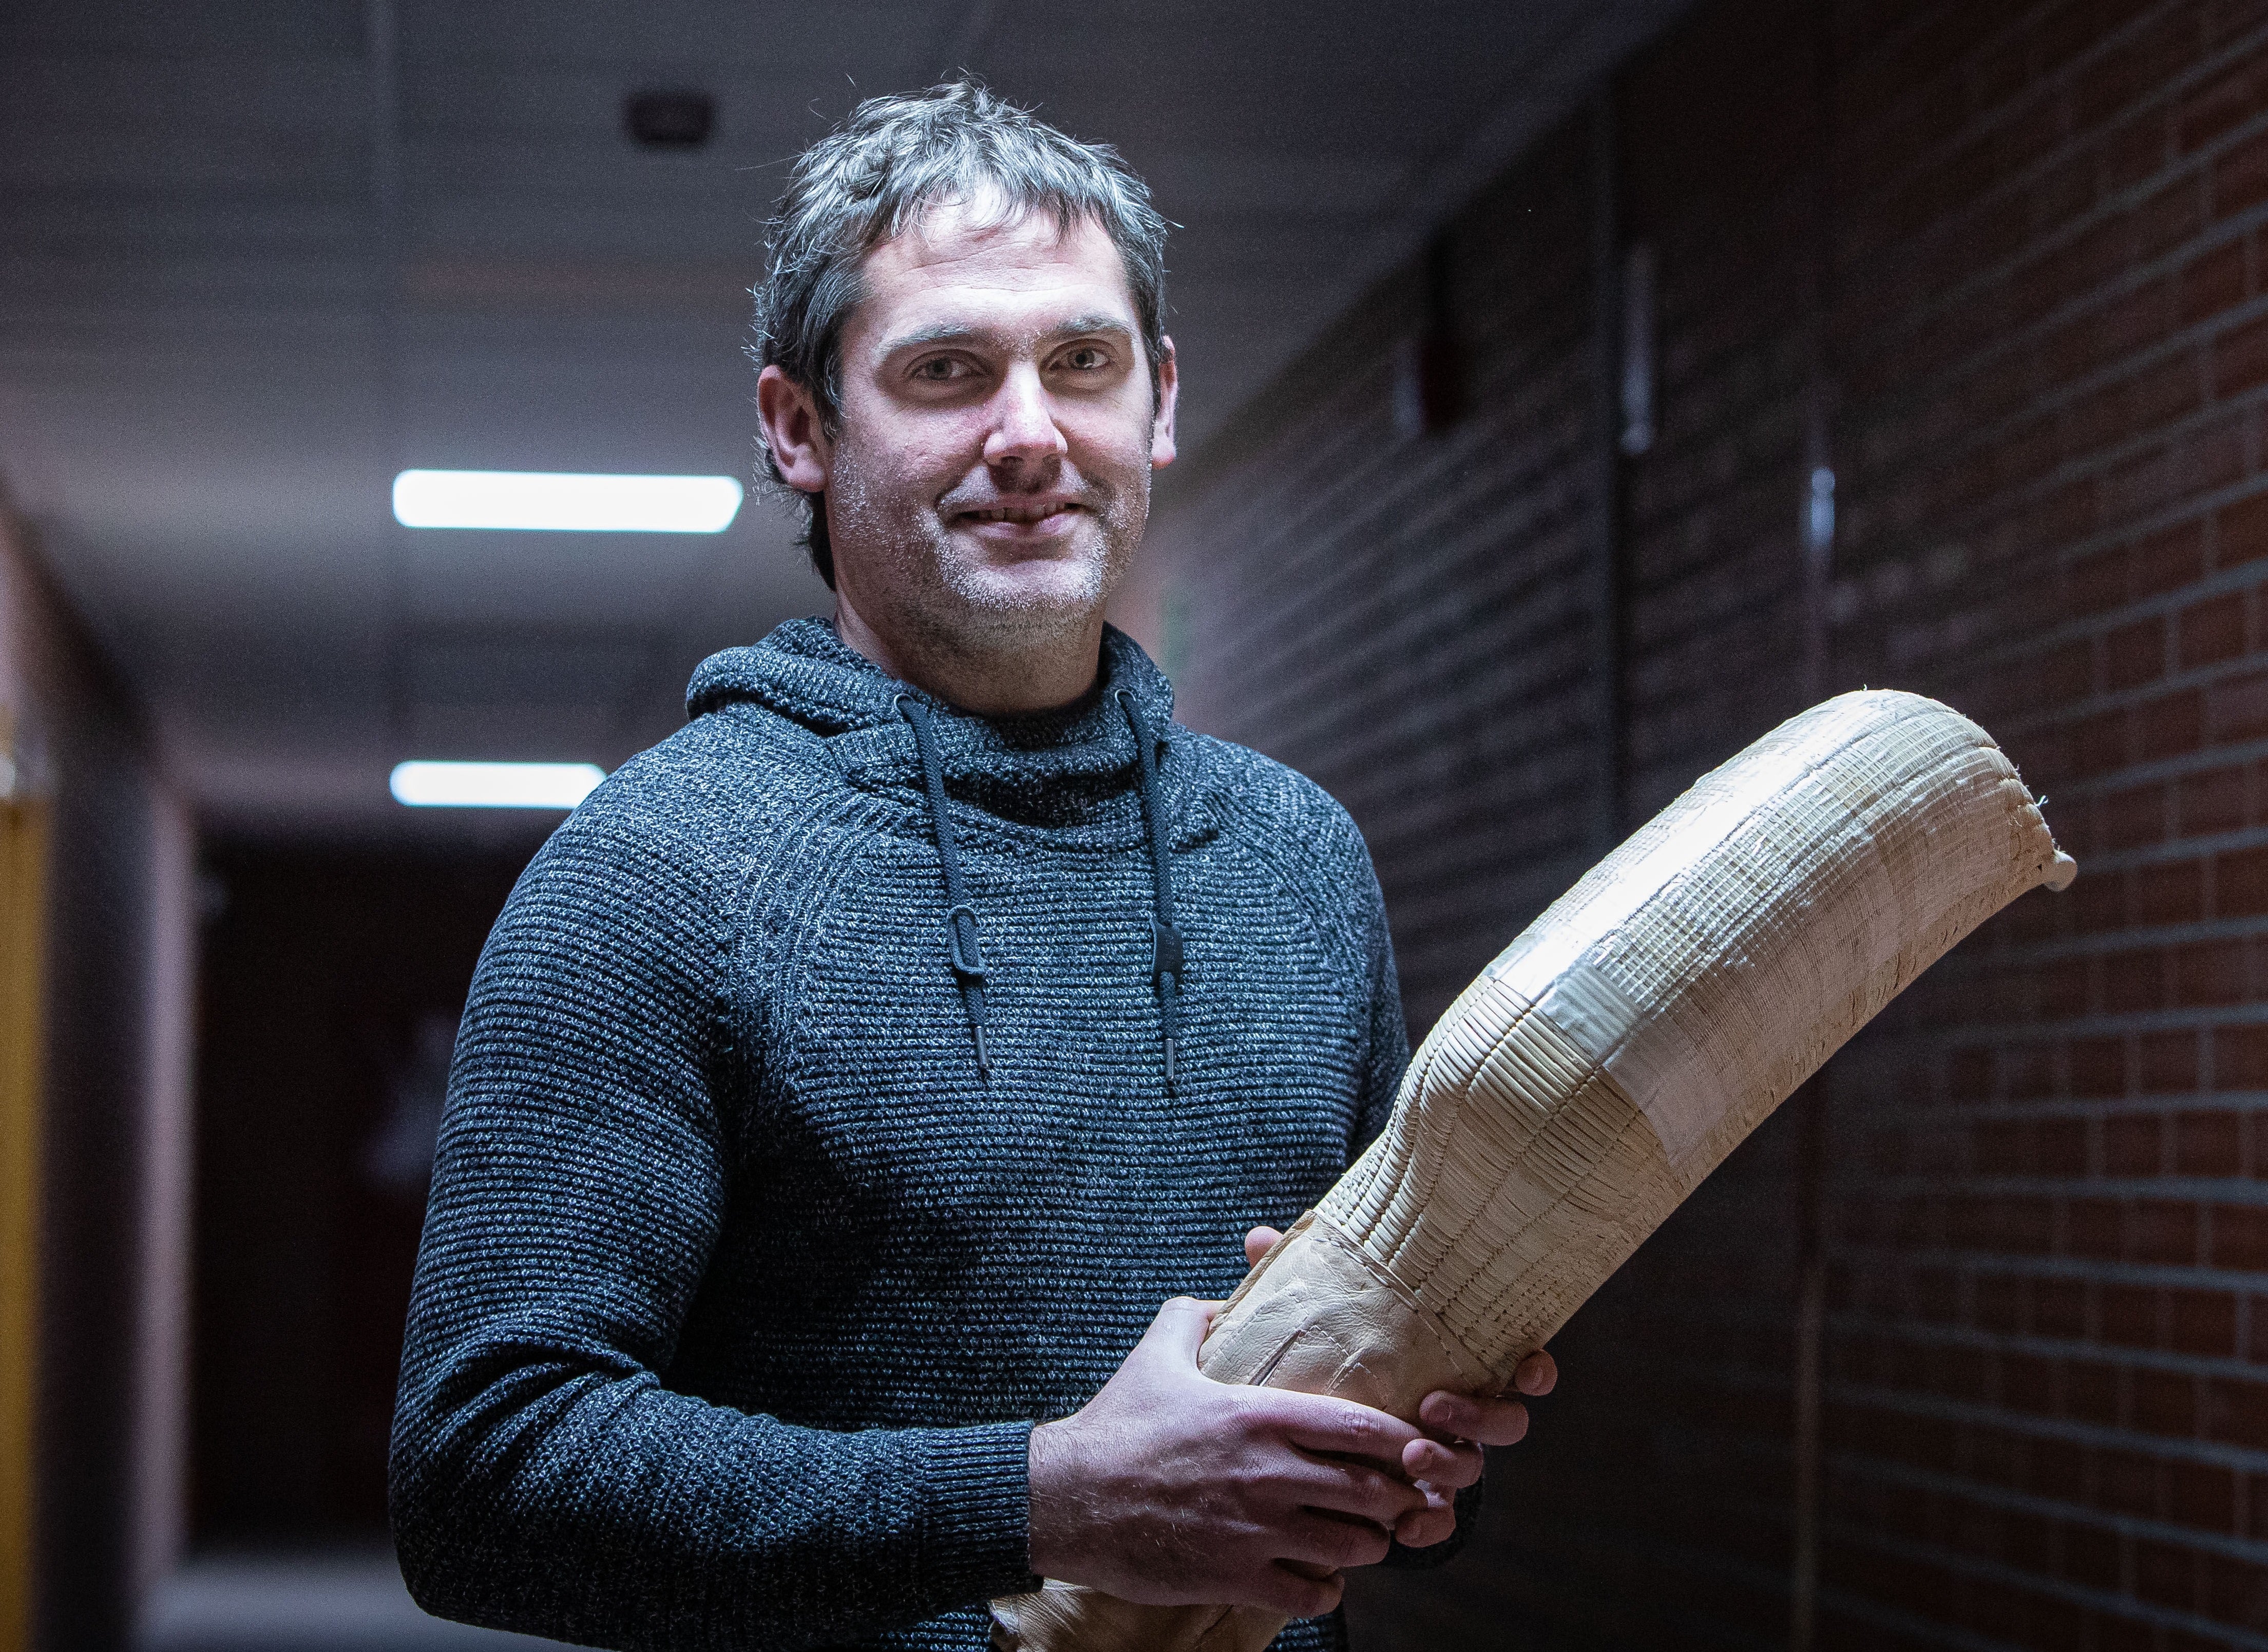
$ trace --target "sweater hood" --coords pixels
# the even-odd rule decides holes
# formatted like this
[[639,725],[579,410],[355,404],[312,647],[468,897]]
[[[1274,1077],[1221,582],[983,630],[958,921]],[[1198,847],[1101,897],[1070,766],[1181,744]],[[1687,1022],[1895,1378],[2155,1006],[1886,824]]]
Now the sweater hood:
[[1173,739],[1171,684],[1137,642],[1114,627],[1105,626],[1098,682],[1076,702],[1049,712],[1000,717],[973,716],[892,676],[841,640],[828,620],[816,616],[787,621],[756,644],[722,651],[701,662],[687,690],[688,716],[697,717],[742,704],[760,706],[803,726],[827,742],[853,783],[872,787],[918,787],[923,784],[917,750],[898,701],[909,697],[930,710],[948,793],[1003,818],[1042,827],[1085,824],[1134,787],[1138,760],[1131,725],[1118,696],[1125,692],[1159,741],[1162,780],[1174,766],[1162,762]]

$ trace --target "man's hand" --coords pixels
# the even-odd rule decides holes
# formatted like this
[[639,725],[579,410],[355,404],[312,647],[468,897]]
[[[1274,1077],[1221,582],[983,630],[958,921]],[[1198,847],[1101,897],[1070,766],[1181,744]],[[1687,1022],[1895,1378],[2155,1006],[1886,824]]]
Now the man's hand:
[[[1427,1433],[1403,1448],[1399,1466],[1425,1499],[1423,1505],[1396,1521],[1393,1536],[1406,1547],[1425,1547],[1446,1540],[1455,1530],[1454,1494],[1481,1478],[1484,1446],[1510,1446],[1523,1438],[1528,1425],[1528,1409],[1518,1398],[1464,1396],[1437,1390],[1421,1402],[1418,1416]],[[1556,1364],[1548,1352],[1539,1351],[1523,1360],[1515,1371],[1512,1388],[1519,1394],[1537,1398],[1550,1393],[1556,1383]],[[1282,1236],[1280,1230],[1259,1226],[1248,1233],[1244,1243],[1248,1265],[1254,1265]]]
[[1266,1388],[1217,1383],[1198,1371],[1196,1357],[1217,1305],[1179,1297],[1165,1304],[1147,1334],[1098,1395],[1075,1416],[1035,1428],[1030,1445],[1031,1567],[1039,1574],[1146,1604],[1250,1604],[1296,1618],[1328,1612],[1340,1601],[1342,1568],[1375,1563],[1388,1552],[1389,1534],[1428,1508],[1428,1494],[1402,1476],[1410,1451],[1444,1451],[1410,1424],[1350,1401]]

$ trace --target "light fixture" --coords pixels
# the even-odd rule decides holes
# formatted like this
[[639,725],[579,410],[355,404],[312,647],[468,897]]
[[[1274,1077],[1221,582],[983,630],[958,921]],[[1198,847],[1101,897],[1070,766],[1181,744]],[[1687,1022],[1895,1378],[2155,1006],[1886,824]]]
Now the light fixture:
[[401,804],[419,807],[572,809],[605,778],[604,771],[588,763],[508,763],[410,761],[395,764],[388,781],[392,794]]
[[500,472],[411,469],[398,474],[392,486],[393,510],[397,521],[409,527],[608,532],[718,533],[731,524],[743,498],[742,486],[732,476]]
[[650,149],[697,149],[707,144],[715,125],[716,104],[711,94],[688,88],[638,91],[627,98],[622,109],[625,131],[637,144]]

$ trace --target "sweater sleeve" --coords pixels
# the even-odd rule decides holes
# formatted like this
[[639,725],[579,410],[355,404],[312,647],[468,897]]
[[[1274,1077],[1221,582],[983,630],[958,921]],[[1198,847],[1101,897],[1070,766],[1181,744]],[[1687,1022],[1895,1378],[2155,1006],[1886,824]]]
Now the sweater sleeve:
[[482,953],[460,1035],[412,1294],[391,1455],[390,1505],[402,1572],[420,1605],[440,1616],[601,1647],[700,1649],[838,1642],[1035,1584],[1027,1569],[1027,1424],[840,1433],[789,1425],[672,1391],[662,1379],[718,1235],[729,1193],[719,1084],[736,1061],[724,989],[730,938],[725,869],[607,808],[603,793],[558,832],[523,877]]
[[1360,958],[1367,994],[1367,1032],[1360,1099],[1350,1162],[1383,1131],[1394,1107],[1410,1055],[1397,970],[1383,896],[1365,847],[1349,821],[1346,830],[1353,838],[1359,874],[1351,879],[1359,909],[1352,931],[1361,938]]

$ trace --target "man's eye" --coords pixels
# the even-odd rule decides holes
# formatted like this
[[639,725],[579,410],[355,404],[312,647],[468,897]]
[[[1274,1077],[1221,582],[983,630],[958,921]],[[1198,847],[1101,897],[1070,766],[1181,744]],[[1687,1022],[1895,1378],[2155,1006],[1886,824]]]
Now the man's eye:
[[1107,366],[1108,359],[1105,352],[1097,347],[1083,346],[1068,352],[1064,359],[1067,365],[1078,371],[1091,371]]
[[933,382],[947,382],[965,375],[964,365],[948,358],[939,358],[922,362],[915,367],[913,376],[920,380]]

